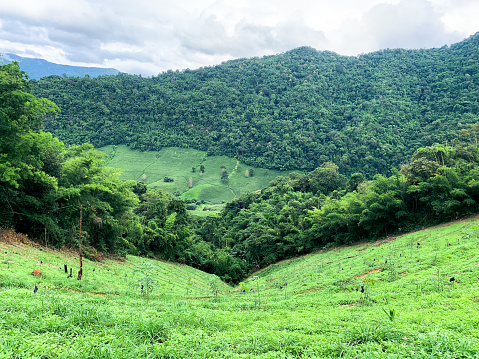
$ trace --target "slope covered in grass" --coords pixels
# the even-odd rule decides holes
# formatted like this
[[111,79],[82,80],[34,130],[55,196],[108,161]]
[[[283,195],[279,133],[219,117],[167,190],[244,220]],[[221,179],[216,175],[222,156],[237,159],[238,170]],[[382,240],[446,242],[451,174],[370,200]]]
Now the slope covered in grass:
[[[473,358],[479,356],[478,310],[479,219],[472,218],[447,225],[434,227],[396,238],[387,238],[382,241],[335,248],[276,264],[261,271],[234,290],[217,283],[204,287],[210,277],[184,266],[154,262],[169,275],[159,280],[167,286],[152,293],[149,302],[128,284],[134,266],[143,259],[128,257],[125,262],[86,263],[84,280],[66,279],[62,268],[63,262],[74,266],[77,261],[75,256],[19,244],[0,244],[3,256],[0,268],[2,311],[0,315],[0,353],[1,357],[124,358],[140,357],[159,358],[427,358]],[[41,268],[46,273],[42,279],[29,276],[33,268]],[[188,290],[186,280],[198,283]],[[39,288],[37,294],[32,293],[35,282]]]
[[[230,201],[244,194],[259,190],[265,187],[278,176],[288,174],[292,171],[283,171],[253,168],[253,175],[246,177],[246,170],[251,171],[252,167],[246,165],[235,159],[224,156],[207,156],[206,152],[192,149],[178,148],[171,147],[162,149],[158,152],[154,151],[144,151],[132,150],[125,146],[108,146],[98,149],[109,156],[106,166],[122,169],[121,179],[128,180],[144,181],[152,189],[159,189],[167,193],[180,195],[184,200],[195,200],[207,203],[208,207]],[[229,177],[225,183],[221,178],[223,165]],[[201,212],[206,205],[199,205],[196,212]],[[189,177],[192,177],[192,187],[189,188]],[[171,178],[173,182],[165,182],[165,177]],[[205,168],[201,174],[201,168]]]
[[[216,277],[185,265],[132,256],[115,259],[104,259],[100,262],[93,261],[83,258],[83,276],[81,281],[76,279],[79,268],[79,255],[73,251],[59,252],[36,244],[25,239],[23,235],[14,235],[23,238],[23,244],[15,241],[10,243],[2,242],[4,238],[12,237],[11,231],[0,230],[0,237],[1,263],[0,270],[0,287],[33,288],[35,284],[41,292],[53,294],[71,290],[90,295],[122,296],[122,295],[143,297],[141,288],[145,277],[152,277],[155,281],[151,295],[192,296],[203,296],[209,294],[208,283]],[[42,272],[42,276],[32,276],[31,273],[37,269]],[[73,271],[73,278],[67,278],[71,267]],[[63,270],[66,263],[68,274]],[[223,284],[220,288],[224,289],[228,286]]]

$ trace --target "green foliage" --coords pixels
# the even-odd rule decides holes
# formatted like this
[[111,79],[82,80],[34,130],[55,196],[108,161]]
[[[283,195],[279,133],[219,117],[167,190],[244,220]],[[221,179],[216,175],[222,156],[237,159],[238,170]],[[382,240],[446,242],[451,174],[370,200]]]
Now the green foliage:
[[[464,84],[464,63],[452,55],[475,53],[478,36],[449,48],[424,51],[395,50],[348,58],[304,48],[274,57],[229,62],[218,67],[174,74],[169,72],[150,79],[124,75],[94,79],[49,78],[35,84],[37,91],[60,103],[69,102],[59,121],[44,116],[56,107],[47,100],[37,100],[25,90],[27,83],[15,65],[2,67],[0,83],[11,81],[13,92],[5,85],[1,124],[19,140],[1,139],[0,177],[5,185],[0,188],[0,225],[9,225],[59,246],[72,243],[78,230],[78,209],[80,204],[84,207],[83,240],[86,245],[105,252],[142,254],[189,264],[215,274],[225,281],[237,283],[254,270],[317,249],[381,238],[474,213],[479,210],[479,152],[476,140],[478,129],[474,79]],[[135,182],[121,182],[117,171],[104,167],[105,158],[89,144],[75,145],[65,150],[57,140],[35,129],[42,117],[44,126],[53,130],[71,143],[80,143],[87,139],[100,144],[106,137],[112,144],[127,143],[133,148],[158,150],[166,145],[192,146],[205,151],[181,165],[189,172],[179,185],[186,188],[192,166],[224,169],[221,187],[213,187],[195,180],[201,188],[192,188],[188,198],[203,201],[206,193],[218,203],[230,196],[219,218],[193,218],[188,215],[184,201],[158,191],[151,191]],[[240,159],[248,166],[311,169],[307,174],[292,173],[275,178],[265,189],[239,196],[232,190],[236,174],[248,184],[263,175],[260,167],[248,170],[249,178],[243,178]],[[142,181],[154,187],[146,167],[137,164]],[[181,178],[174,173],[174,182],[162,183],[179,194],[178,184]],[[399,77],[390,75],[391,71],[406,66],[412,70]],[[219,183],[218,170],[209,170],[204,175]],[[161,164],[164,152],[146,154]],[[473,73],[477,62],[466,62],[468,74]],[[451,146],[432,143],[454,139]],[[113,146],[109,154],[111,160],[119,149]],[[169,147],[170,155],[178,161],[176,150]],[[205,154],[224,154],[232,157],[209,157]],[[410,162],[395,170],[390,164],[406,163]],[[454,121],[456,134],[447,130]],[[140,129],[148,129],[148,135],[142,135]],[[98,122],[107,113],[108,121]],[[462,125],[457,134],[458,116]],[[390,280],[398,276],[396,269]]]
[[158,267],[157,267],[150,262],[145,262],[137,265],[135,272],[140,274],[141,278],[137,280],[136,287],[140,289],[142,296],[146,298],[148,305],[151,294],[155,288],[157,288],[159,284],[155,277],[158,271]]
[[381,343],[382,341],[387,340],[387,336],[390,332],[390,328],[386,327],[383,323],[379,322],[373,322],[369,323],[367,322],[363,322],[357,324],[350,332],[347,340],[348,340],[349,345],[354,345],[365,344],[370,342]]
[[188,225],[189,219],[185,204],[182,200],[171,197],[159,191],[148,191],[141,196],[141,203],[134,211],[141,221],[142,227],[142,232],[139,236],[135,238],[133,243],[140,254],[153,254],[163,259],[176,260],[185,262],[187,258],[186,250],[189,245],[190,230]]
[[58,107],[48,100],[35,98],[32,94],[28,92],[29,88],[26,78],[26,74],[20,71],[18,63],[13,62],[7,65],[0,65],[0,215],[0,226],[6,227],[15,226],[20,230],[36,234],[40,233],[46,228],[53,232],[58,232],[58,225],[51,217],[51,211],[56,207],[52,203],[55,195],[61,171],[62,153],[62,145],[57,139],[53,139],[51,135],[40,131],[39,126],[43,117],[58,112]]
[[[453,147],[437,145],[419,149],[414,154],[410,165],[402,166],[401,171],[393,170],[392,176],[376,175],[373,180],[365,181],[363,175],[355,173],[349,179],[339,174],[338,167],[329,161],[307,175],[292,173],[287,177],[278,177],[259,193],[251,193],[226,204],[221,216],[215,221],[198,221],[197,235],[217,248],[226,242],[231,250],[225,255],[232,255],[243,262],[242,271],[249,271],[270,265],[282,259],[308,252],[315,248],[353,243],[372,238],[379,238],[474,213],[478,210],[479,196],[477,189],[477,170],[479,162],[476,145],[459,143]],[[421,159],[425,159],[433,164],[434,172],[419,171],[413,164]],[[389,258],[389,262],[385,267],[392,282],[398,275],[394,258]],[[380,265],[372,256],[367,264],[373,269]],[[366,287],[364,302],[369,303],[368,295]],[[211,272],[211,267],[198,267]]]
[[59,206],[58,213],[66,229],[64,234],[66,243],[73,238],[78,222],[79,204],[83,205],[83,228],[88,234],[89,239],[87,244],[105,252],[121,252],[129,244],[123,236],[126,231],[126,224],[132,217],[132,209],[138,202],[136,197],[132,195],[133,182],[124,182],[119,180],[119,172],[103,166],[104,160],[104,154],[94,150],[92,145],[85,144],[81,146],[72,146],[65,153],[66,160],[63,166],[63,175],[59,183],[58,200]]
[[[192,149],[178,148],[163,148],[159,152],[131,150],[125,146],[108,146],[99,149],[108,155],[106,166],[122,169],[120,179],[138,181],[146,185],[148,189],[156,189],[169,194],[175,195],[179,193],[181,198],[185,200],[195,199],[212,204],[222,204],[247,193],[259,190],[267,186],[269,182],[279,175],[287,175],[290,171],[282,171],[262,169],[257,169],[258,175],[253,178],[245,178],[243,172],[239,168],[245,164],[235,159],[222,156],[207,156],[205,152]],[[228,182],[224,183],[220,179],[220,172],[215,170],[205,172],[205,168],[219,168],[222,163],[227,165],[228,170]],[[190,172],[191,166],[203,167],[203,171]],[[188,188],[188,179],[191,175],[193,182],[193,188]],[[199,205],[194,214],[198,215],[205,207]],[[172,178],[175,182],[163,182],[165,176]]]
[[386,315],[390,321],[394,321],[397,317],[397,313],[398,314],[396,309],[389,307],[388,310],[387,310],[383,308],[383,310]]
[[218,297],[218,295],[220,292],[220,285],[221,281],[219,277],[215,275],[214,274],[210,280],[209,279],[208,285],[212,294],[216,297]]
[[229,177],[228,173],[225,169],[223,172],[222,170],[221,179],[223,183],[228,183]]
[[[170,251],[164,256],[169,258],[185,248],[181,244],[189,237],[184,203],[178,200],[168,200],[167,209],[169,217],[140,219],[132,210],[139,205],[138,196],[146,196],[146,186],[132,181],[119,181],[120,172],[104,166],[106,155],[98,151],[90,144],[74,145],[65,150],[64,145],[50,134],[38,130],[43,117],[58,110],[57,106],[45,99],[38,99],[28,92],[28,83],[15,62],[7,65],[0,65],[0,123],[2,134],[0,141],[0,227],[14,227],[19,231],[41,239],[44,244],[54,246],[73,245],[78,237],[80,205],[83,209],[82,232],[82,243],[89,253],[94,250],[123,254],[138,251],[134,243],[139,245],[139,252],[146,254],[149,250],[142,240],[148,240],[148,228],[157,236],[162,236],[162,246]],[[148,195],[143,204],[144,208],[148,203]],[[167,227],[161,229],[162,219]],[[168,231],[165,235],[160,234],[161,230]],[[176,211],[181,212],[176,218]]]
[[[69,144],[92,143],[96,146],[125,144],[139,150],[159,150],[164,147],[196,148],[212,155],[225,155],[241,159],[250,167],[311,171],[328,161],[334,162],[343,174],[362,172],[369,179],[379,172],[387,176],[390,169],[406,162],[417,148],[448,142],[459,136],[476,141],[478,130],[471,127],[477,122],[479,108],[476,94],[478,90],[476,55],[478,51],[479,38],[477,34],[457,44],[436,49],[406,50],[402,49],[384,50],[353,57],[302,47],[278,55],[229,61],[219,65],[196,70],[170,71],[148,78],[123,74],[95,78],[47,77],[35,82],[33,87],[36,95],[47,98],[58,104],[62,111],[58,120],[45,119],[44,127]],[[418,160],[413,167],[424,175],[431,173],[431,158]]]

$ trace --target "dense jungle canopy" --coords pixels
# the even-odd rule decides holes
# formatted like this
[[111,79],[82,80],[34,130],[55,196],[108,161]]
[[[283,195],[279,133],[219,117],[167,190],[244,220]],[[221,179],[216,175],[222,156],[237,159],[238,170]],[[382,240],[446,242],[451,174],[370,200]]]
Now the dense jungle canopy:
[[479,33],[461,42],[443,48],[414,50],[391,49],[350,57],[303,47],[279,55],[229,61],[217,66],[195,70],[169,71],[150,78],[124,74],[94,78],[82,78],[51,76],[32,82],[34,95],[52,100],[61,110],[59,117],[44,120],[43,128],[69,144],[91,143],[96,146],[123,144],[142,150],[157,150],[165,146],[192,147],[212,154],[239,157],[248,164],[259,167],[310,171],[328,161],[335,162],[341,173],[350,174],[360,171],[370,178],[377,173],[390,174],[389,169],[407,162],[417,148],[440,143],[449,144],[461,130],[468,130],[479,118]]

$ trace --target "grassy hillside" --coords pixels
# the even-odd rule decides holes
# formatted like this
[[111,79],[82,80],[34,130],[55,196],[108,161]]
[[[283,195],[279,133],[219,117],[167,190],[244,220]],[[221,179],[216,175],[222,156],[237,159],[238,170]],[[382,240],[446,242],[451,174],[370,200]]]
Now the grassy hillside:
[[[144,258],[129,256],[125,259],[103,259],[100,263],[83,258],[83,277],[81,281],[76,280],[79,267],[79,257],[74,251],[60,252],[49,249],[28,241],[24,235],[13,234],[10,230],[0,230],[0,241],[1,256],[0,287],[32,287],[36,284],[43,293],[62,293],[70,291],[92,295],[128,296],[141,298],[141,285],[144,278],[150,276],[157,281],[152,296],[191,296],[198,297],[209,295],[208,283],[216,277],[187,266]],[[73,269],[73,279],[68,278],[64,271],[64,264]],[[22,237],[22,242],[3,242],[10,237]],[[36,269],[42,271],[42,276],[37,277],[30,274]],[[224,291],[228,286],[218,281],[220,288]]]
[[[200,214],[206,208],[213,210],[222,206],[216,206],[238,197],[242,194],[249,193],[261,189],[278,176],[287,174],[291,172],[249,167],[235,159],[224,156],[207,156],[206,152],[192,149],[178,148],[164,148],[159,151],[144,151],[132,150],[125,146],[107,146],[99,149],[109,156],[106,166],[123,169],[121,179],[128,180],[144,181],[151,189],[157,188],[167,193],[180,195],[184,200],[197,200],[207,203],[198,206],[195,213]],[[221,179],[222,171],[220,166],[225,166],[229,179],[225,184]],[[245,177],[245,171],[253,169],[254,176]],[[174,182],[164,182],[165,177],[171,178]],[[192,177],[192,188],[189,188],[189,177]],[[204,166],[204,173],[200,173],[200,166]]]
[[[234,290],[217,282],[209,283],[212,277],[187,267],[130,257],[124,262],[110,260],[100,263],[86,262],[84,280],[67,279],[62,265],[76,266],[77,261],[74,255],[18,243],[1,243],[0,289],[0,357],[85,358],[300,358],[479,358],[478,313],[479,292],[477,288],[479,256],[479,219],[473,218],[377,242],[335,248],[273,265],[262,271]],[[161,284],[147,302],[137,287],[131,286],[140,278],[134,274],[135,266],[143,261],[160,267],[160,275],[153,275]],[[41,269],[45,275],[40,278],[30,276],[32,269]],[[39,289],[37,293],[32,292],[35,284]]]

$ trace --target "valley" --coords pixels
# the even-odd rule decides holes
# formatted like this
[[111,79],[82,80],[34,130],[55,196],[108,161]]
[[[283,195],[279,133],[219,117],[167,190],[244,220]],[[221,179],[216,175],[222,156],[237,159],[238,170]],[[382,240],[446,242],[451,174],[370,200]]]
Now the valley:
[[[386,1],[302,4],[249,2],[108,3],[86,1],[67,6],[46,2],[27,9],[12,1],[0,14],[5,54],[0,54],[0,359],[245,358],[460,359],[479,358],[479,35],[473,16],[479,9],[473,1]],[[336,48],[352,49],[346,56],[329,50]]]
[[[125,74],[91,77],[50,76],[30,81],[17,63],[0,64],[0,299],[0,357],[69,358],[479,358],[478,322],[479,206],[478,34],[455,45],[425,50],[384,50],[351,58],[302,46],[278,55],[228,61],[215,67],[163,73],[149,78]],[[83,258],[83,278],[76,278],[80,254]]]
[[[63,265],[78,269],[78,256],[71,252],[59,252],[34,244],[11,233],[0,232],[0,299],[3,309],[0,315],[0,355],[4,357],[95,358],[125,358],[138,357],[161,358],[185,357],[194,358],[338,358],[471,358],[479,356],[479,341],[477,337],[479,293],[477,289],[479,250],[479,220],[474,217],[396,237],[383,238],[379,241],[330,248],[275,264],[255,273],[239,285],[227,286],[214,276],[180,265],[131,256],[121,259],[105,259],[101,262],[84,261],[84,276],[81,281],[67,278]],[[148,297],[141,290],[141,283],[149,275],[153,288]],[[42,270],[42,277],[33,277],[30,273],[37,268]]]

